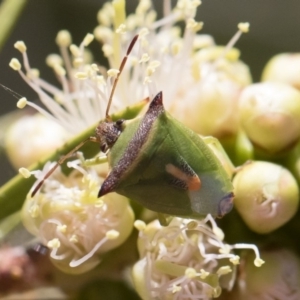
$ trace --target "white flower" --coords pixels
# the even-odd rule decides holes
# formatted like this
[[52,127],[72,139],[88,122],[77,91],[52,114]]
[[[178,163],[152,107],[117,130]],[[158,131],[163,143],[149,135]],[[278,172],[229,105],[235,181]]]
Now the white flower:
[[[94,169],[85,170],[78,165],[78,161],[74,161],[70,164],[75,169],[67,177],[59,169],[46,181],[40,191],[32,198],[28,196],[22,210],[23,222],[28,231],[39,238],[43,244],[47,246],[51,249],[50,258],[57,267],[67,272],[74,273],[82,273],[96,266],[100,261],[99,254],[106,252],[118,246],[124,242],[130,234],[133,227],[134,215],[127,199],[122,196],[113,193],[97,199],[98,190],[103,179],[99,177]],[[45,167],[43,171],[34,172],[39,182],[54,164],[48,163]]]
[[[135,13],[120,21],[124,22],[127,29],[123,34],[116,39],[116,35],[112,26],[115,15],[108,13],[115,9],[114,4],[107,3],[99,13],[99,25],[94,32],[96,38],[103,43],[103,50],[109,61],[111,66],[116,66],[118,52],[114,46],[117,39],[122,45],[128,44],[133,35],[138,33],[140,37],[140,47],[141,59],[136,58],[136,64],[142,64],[141,68],[135,69],[135,75],[130,78],[130,74],[122,75],[125,83],[126,91],[130,96],[142,83],[149,85],[150,100],[159,92],[163,90],[165,107],[177,118],[195,131],[204,135],[212,135],[220,137],[236,134],[238,127],[238,119],[236,114],[238,98],[243,87],[251,83],[251,77],[248,67],[238,59],[240,54],[237,49],[232,48],[243,32],[247,32],[249,28],[249,23],[238,23],[238,31],[225,47],[216,46],[212,37],[197,33],[202,27],[203,23],[194,21],[197,8],[201,3],[200,1],[186,0],[180,0],[172,11],[170,1],[164,1],[164,15],[162,19],[156,20],[151,1],[140,1]],[[177,24],[180,19],[186,23],[183,34]],[[207,115],[207,111],[214,112],[213,116]]]
[[209,299],[220,296],[222,288],[231,290],[234,285],[236,265],[239,264],[239,257],[233,253],[233,249],[245,249],[249,248],[254,250],[256,256],[255,263],[257,266],[263,263],[259,256],[258,250],[255,245],[239,244],[231,245],[227,244],[223,241],[224,235],[220,228],[219,229],[210,214],[206,219],[199,221],[174,218],[168,227],[164,227],[160,226],[157,220],[145,226],[136,220],[135,225],[140,232],[138,242],[138,247],[141,259],[135,265],[133,269],[133,279],[137,290],[140,296],[144,299]]
[[[104,118],[108,100],[116,74],[111,76],[109,71],[107,72],[105,68],[94,63],[90,63],[85,57],[85,48],[93,37],[89,33],[79,46],[71,45],[61,36],[67,33],[64,31],[58,33],[57,41],[61,52],[61,56],[52,54],[47,59],[47,63],[53,70],[62,88],[58,88],[40,78],[36,71],[30,67],[28,56],[26,51],[21,51],[23,58],[23,63],[25,71],[22,71],[21,65],[15,58],[11,60],[10,66],[19,73],[24,80],[37,92],[40,100],[47,110],[36,104],[30,101],[25,101],[19,102],[18,107],[22,108],[26,105],[33,107],[42,114],[51,119],[53,119],[66,129],[70,135],[78,134],[90,126],[96,124],[99,120]],[[143,99],[148,95],[145,91],[147,88],[141,85],[140,93],[134,92],[125,98],[121,90],[122,82],[117,90],[114,97],[110,113],[116,112],[125,106]],[[132,64],[128,62],[123,73],[130,72]],[[119,62],[124,55],[128,45],[128,43],[120,54]]]
[[[129,57],[118,83],[113,99],[110,113],[147,97],[151,99],[162,90],[164,94],[164,104],[175,116],[199,133],[217,135],[224,125],[233,124],[230,128],[225,128],[226,133],[235,132],[235,100],[242,87],[252,81],[248,70],[238,59],[238,52],[231,48],[242,33],[247,31],[249,24],[239,24],[239,31],[225,48],[217,48],[210,36],[197,34],[204,24],[195,21],[196,11],[201,2],[197,0],[179,0],[173,10],[170,1],[165,0],[163,4],[164,10],[164,17],[156,21],[156,14],[150,0],[141,0],[138,5],[134,14],[125,17],[125,1],[115,1],[106,3],[98,14],[99,26],[94,29],[95,38],[103,43],[102,49],[111,69],[118,70],[122,59],[125,55],[128,45],[135,35],[139,33],[139,40]],[[25,74],[19,61],[12,59],[10,66],[21,74],[23,78],[38,94],[47,111],[29,101],[26,103],[51,118],[55,118],[70,134],[77,134],[105,117],[105,111],[116,73],[112,77],[106,68],[90,62],[86,59],[85,48],[93,39],[94,35],[88,34],[79,46],[71,44],[71,35],[66,31],[60,31],[56,40],[60,48],[61,55],[50,55],[46,63],[53,69],[62,87],[58,88],[42,80],[34,69],[30,67],[25,43],[19,41],[14,45],[22,54]],[[199,112],[206,110],[206,102],[215,99],[222,103],[220,112],[214,120],[217,124],[212,128],[205,123],[198,121],[206,119],[198,116]],[[181,19],[186,23],[183,35],[177,24]],[[223,107],[227,108],[225,114]]]

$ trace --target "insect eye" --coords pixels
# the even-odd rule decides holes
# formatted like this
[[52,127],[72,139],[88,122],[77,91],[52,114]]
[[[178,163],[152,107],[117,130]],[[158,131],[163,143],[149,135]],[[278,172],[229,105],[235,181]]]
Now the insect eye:
[[116,121],[116,125],[119,127],[120,126],[124,123],[125,120],[124,119],[120,119]]
[[106,153],[108,149],[108,145],[106,143],[102,143],[104,144],[101,144],[100,149],[103,153]]

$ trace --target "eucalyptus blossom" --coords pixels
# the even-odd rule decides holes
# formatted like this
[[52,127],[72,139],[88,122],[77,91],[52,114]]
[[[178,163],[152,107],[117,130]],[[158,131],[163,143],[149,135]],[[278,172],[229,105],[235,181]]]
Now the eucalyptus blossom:
[[[38,95],[45,109],[23,97],[17,103],[19,109],[29,105],[48,118],[62,126],[69,137],[77,135],[106,116],[106,110],[109,99],[113,98],[110,114],[143,99],[152,99],[158,92],[163,91],[166,108],[179,119],[198,132],[219,136],[236,135],[238,130],[237,101],[242,89],[252,81],[248,67],[239,59],[240,53],[233,46],[241,35],[249,30],[249,23],[240,23],[236,34],[225,47],[217,46],[211,36],[200,34],[203,24],[195,19],[198,7],[202,4],[200,0],[179,0],[173,8],[170,1],[165,0],[163,17],[158,19],[151,0],[141,0],[133,14],[125,16],[125,0],[116,0],[105,4],[98,14],[99,25],[92,34],[88,33],[79,45],[73,44],[71,35],[66,29],[59,32],[56,39],[61,54],[50,54],[46,61],[57,77],[61,87],[56,87],[40,78],[38,70],[31,68],[26,46],[23,41],[16,42],[15,47],[22,55],[22,63],[14,57],[9,64]],[[20,173],[27,177],[34,174],[37,180],[28,195],[22,210],[23,222],[28,231],[38,238],[49,248],[51,261],[63,271],[75,274],[86,272],[99,264],[104,254],[122,244],[130,234],[133,227],[134,217],[128,199],[116,194],[110,194],[97,199],[99,188],[110,170],[100,170],[92,165],[88,167],[80,160],[74,160],[68,164],[72,171],[67,176],[59,167],[49,178],[45,178],[55,163],[48,162],[42,171],[29,171],[21,167]],[[157,220],[149,224],[137,220],[134,224],[139,231],[138,246],[140,258],[133,268],[133,280],[137,291],[143,299],[207,299],[220,296],[222,290],[231,290],[236,279],[236,270],[240,260],[237,252],[240,248],[253,250],[255,254],[254,265],[258,267],[264,263],[256,246],[249,244],[227,244],[224,240],[224,234],[209,214],[204,220],[173,219],[169,226],[162,227]],[[86,49],[94,38],[101,42],[104,55],[108,59],[109,68],[96,64]],[[224,152],[211,145],[231,177],[234,167]],[[130,43],[137,34],[137,41],[128,57],[120,78],[120,65]],[[214,117],[205,118],[207,108],[214,108]],[[31,192],[44,181],[40,190],[33,197]],[[118,84],[113,95],[114,83],[117,78]],[[182,31],[178,26],[178,21],[184,24]]]
[[139,230],[138,247],[140,256],[140,260],[134,265],[132,274],[135,287],[142,299],[179,299],[207,299],[216,298],[220,296],[222,289],[231,290],[234,284],[236,275],[236,266],[239,264],[240,258],[234,251],[237,249],[252,249],[255,254],[253,262],[256,267],[260,267],[264,262],[260,257],[257,247],[255,245],[241,244],[229,245],[224,240],[224,234],[209,214],[204,220],[200,221],[174,218],[168,226],[162,227],[157,220],[152,222],[147,225],[143,222],[138,220],[135,223],[135,227]]
[[[45,183],[34,197],[29,193],[22,209],[23,224],[30,233],[39,238],[43,244],[50,249],[50,258],[56,266],[66,272],[75,274],[85,272],[96,266],[101,260],[101,254],[115,248],[124,242],[130,234],[133,227],[134,215],[127,198],[113,193],[98,199],[97,195],[103,178],[98,175],[95,169],[84,169],[78,165],[79,161],[72,161],[69,166],[74,169],[67,177],[58,169]],[[38,184],[53,165],[53,163],[47,163],[42,171],[35,171],[30,173],[25,169],[19,170],[24,176],[35,175]]]

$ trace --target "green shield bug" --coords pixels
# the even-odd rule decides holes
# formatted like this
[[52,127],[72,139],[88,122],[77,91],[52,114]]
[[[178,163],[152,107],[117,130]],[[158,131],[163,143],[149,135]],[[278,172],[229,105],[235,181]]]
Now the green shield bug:
[[105,120],[100,122],[95,131],[95,136],[89,138],[81,143],[61,159],[57,163],[31,193],[33,197],[43,183],[64,160],[70,156],[88,141],[99,142],[101,151],[106,153],[110,168],[110,172],[101,187],[98,196],[103,196],[111,192],[116,192],[138,202],[147,208],[162,214],[173,215],[191,218],[201,218],[209,214],[215,217],[220,217],[231,211],[233,196],[233,187],[230,179],[219,161],[201,137],[175,119],[165,111],[163,104],[163,93],[159,92],[150,103],[148,110],[142,118],[138,118],[128,121],[120,120],[113,123],[108,113],[117,82],[132,49],[138,38],[136,35],[129,45],[126,55],[121,62],[118,74],[114,83],[107,107]]

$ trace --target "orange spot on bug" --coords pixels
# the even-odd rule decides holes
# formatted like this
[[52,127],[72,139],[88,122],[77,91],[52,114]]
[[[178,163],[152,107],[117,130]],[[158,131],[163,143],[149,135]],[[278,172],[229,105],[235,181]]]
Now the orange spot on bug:
[[187,184],[188,189],[191,191],[195,191],[199,190],[201,186],[201,182],[200,178],[196,175],[192,176],[186,173],[172,164],[167,164],[166,167],[166,171],[173,176],[183,181]]

